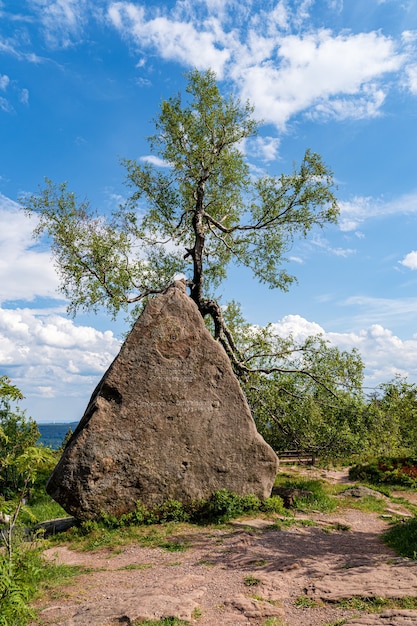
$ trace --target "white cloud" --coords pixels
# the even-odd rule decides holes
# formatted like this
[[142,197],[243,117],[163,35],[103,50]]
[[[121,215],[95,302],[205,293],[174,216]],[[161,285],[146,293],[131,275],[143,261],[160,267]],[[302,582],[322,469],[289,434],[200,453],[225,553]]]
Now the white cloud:
[[[101,332],[89,326],[75,325],[74,322],[54,312],[29,309],[8,309],[0,308],[0,372],[8,374],[28,398],[65,398],[67,402],[71,398],[82,398],[85,404],[102,374],[110,364],[120,348],[120,341],[116,339],[111,331]],[[79,419],[82,415],[73,415],[73,419]]]
[[332,247],[327,239],[317,234],[315,237],[311,239],[311,245],[324,250],[329,254],[340,257],[346,258],[357,253],[355,249],[338,247]]
[[[294,114],[307,113],[311,117],[343,119],[373,117],[379,115],[390,86],[386,81],[387,75],[399,76],[412,57],[413,49],[408,37],[398,43],[380,32],[354,33],[348,31],[337,34],[327,29],[312,30],[308,22],[309,12],[314,0],[305,0],[290,8],[288,4],[282,0],[270,11],[262,10],[256,13],[249,3],[243,2],[225,11],[218,11],[217,2],[177,2],[172,10],[162,7],[152,13],[149,7],[121,1],[110,3],[108,11],[109,21],[123,37],[134,42],[141,51],[154,50],[164,59],[176,61],[187,67],[196,66],[200,69],[213,68],[220,78],[232,79],[244,99],[248,99],[255,104],[257,116],[283,129]],[[333,10],[340,11],[340,4],[333,3]],[[246,24],[239,23],[246,10]],[[237,16],[234,24],[229,22],[232,14]]]
[[230,56],[230,52],[225,48],[222,41],[224,34],[217,19],[213,17],[202,23],[193,25],[192,21],[181,21],[159,14],[154,17],[147,19],[144,8],[128,2],[116,2],[109,5],[108,16],[111,22],[123,35],[132,37],[138,46],[142,49],[149,47],[156,50],[163,58],[180,62],[189,66],[194,66],[199,69],[212,68],[222,78],[224,66]]
[[0,90],[1,90],[5,91],[7,88],[10,82],[10,78],[6,75],[1,75],[0,73]]
[[417,251],[412,251],[405,256],[403,260],[400,261],[401,264],[408,268],[412,270],[417,270]]
[[2,110],[5,112],[10,113],[14,112],[14,108],[13,107],[6,98],[0,97],[0,110]]
[[279,321],[271,324],[271,330],[281,337],[287,337],[292,334],[295,341],[300,342],[304,341],[307,337],[317,335],[322,335],[324,332],[323,328],[318,324],[307,320],[299,315],[287,315]]
[[20,90],[19,99],[22,104],[28,104],[29,102],[29,93],[28,89],[25,88]]
[[50,252],[37,249],[32,238],[32,232],[35,225],[20,209],[18,204],[0,194],[0,302],[22,299],[28,301],[33,300],[36,296],[47,297],[57,297],[58,278],[52,263]]
[[166,167],[170,167],[169,163],[158,157],[154,155],[147,155],[140,157],[140,160],[144,162],[149,163],[157,167],[165,168]]
[[417,96],[417,64],[415,65],[410,65],[406,70],[408,82],[408,87],[413,94]]
[[392,40],[377,33],[343,34],[335,36],[328,30],[322,30],[315,33],[307,33],[303,36],[289,35],[280,40],[275,58],[266,59],[263,64],[236,67],[232,72],[241,85],[243,96],[255,103],[257,113],[261,118],[282,128],[292,116],[303,111],[309,111],[310,115],[343,118],[373,116],[377,113],[385,98],[384,90],[377,83],[386,73],[399,70],[404,62],[403,56],[397,52]]
[[383,382],[387,382],[399,374],[408,377],[410,382],[417,382],[417,335],[410,339],[403,340],[394,335],[392,331],[379,324],[373,324],[366,328],[355,332],[338,333],[326,330],[318,324],[309,321],[298,315],[289,315],[272,325],[274,330],[278,335],[286,337],[292,334],[296,341],[302,341],[312,335],[319,335],[341,349],[349,351],[356,348],[361,355],[365,366],[365,386],[374,387]]
[[280,143],[280,139],[276,137],[264,136],[265,137],[258,136],[253,139],[248,140],[246,143],[246,149],[250,155],[259,158],[265,162],[269,162],[277,160]]
[[387,217],[395,215],[405,215],[417,213],[417,192],[412,192],[386,201],[382,198],[362,197],[358,196],[349,201],[339,201],[340,213],[340,227],[342,231],[354,231],[362,224],[369,219],[381,217]]
[[32,7],[36,10],[38,17],[42,24],[46,41],[52,47],[67,47],[74,43],[82,36],[83,28],[87,20],[87,16],[90,8],[88,0],[31,0]]

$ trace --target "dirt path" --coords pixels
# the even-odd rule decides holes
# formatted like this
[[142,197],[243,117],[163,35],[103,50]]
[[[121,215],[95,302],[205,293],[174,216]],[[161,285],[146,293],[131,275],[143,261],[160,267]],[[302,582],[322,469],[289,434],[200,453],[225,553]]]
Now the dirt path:
[[[83,565],[93,570],[77,577],[74,582],[38,602],[42,626],[111,626],[130,623],[138,619],[156,619],[166,616],[175,616],[201,626],[230,626],[251,625],[320,626],[342,623],[352,626],[417,626],[417,611],[394,610],[375,615],[340,607],[339,600],[356,596],[395,598],[407,596],[417,597],[417,562],[399,558],[381,542],[380,535],[388,526],[388,520],[356,509],[345,509],[334,514],[313,513],[307,516],[316,526],[294,526],[281,531],[264,519],[241,520],[226,528],[201,528],[189,527],[170,539],[188,544],[186,551],[174,553],[159,548],[155,549],[132,545],[114,551],[75,552],[62,545],[46,551],[46,557],[60,563]],[[408,515],[405,507],[387,502],[387,508],[392,512]],[[347,476],[335,473],[325,476],[330,481],[345,482]]]

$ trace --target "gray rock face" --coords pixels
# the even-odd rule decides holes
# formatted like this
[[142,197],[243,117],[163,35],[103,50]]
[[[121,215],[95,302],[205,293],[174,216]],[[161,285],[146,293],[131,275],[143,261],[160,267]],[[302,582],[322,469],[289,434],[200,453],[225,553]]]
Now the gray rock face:
[[257,432],[249,408],[223,348],[215,341],[207,330],[195,304],[187,294],[184,281],[177,281],[162,295],[151,300],[135,324],[117,356],[94,391],[85,413],[67,446],[47,485],[47,491],[69,513],[82,520],[95,518],[103,512],[119,515],[133,510],[139,500],[147,506],[158,505],[171,498],[184,502],[203,498],[220,489],[227,489],[242,495],[252,493],[261,498],[269,497],[278,467],[277,456]]

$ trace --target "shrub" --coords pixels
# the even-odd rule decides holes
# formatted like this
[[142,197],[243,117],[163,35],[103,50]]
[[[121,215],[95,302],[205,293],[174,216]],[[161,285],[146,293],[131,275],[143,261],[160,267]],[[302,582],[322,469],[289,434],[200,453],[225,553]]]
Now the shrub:
[[417,487],[417,460],[413,457],[383,457],[366,464],[358,464],[352,467],[349,472],[349,477],[354,480],[358,480],[375,484],[382,484],[399,485],[409,487]]

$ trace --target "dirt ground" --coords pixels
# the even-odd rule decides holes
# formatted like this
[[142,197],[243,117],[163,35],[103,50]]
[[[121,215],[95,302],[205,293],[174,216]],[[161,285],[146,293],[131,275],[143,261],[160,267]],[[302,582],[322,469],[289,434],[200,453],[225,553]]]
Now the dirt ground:
[[[74,551],[63,545],[46,550],[46,557],[59,563],[82,565],[90,569],[64,586],[37,601],[42,626],[114,626],[118,624],[130,624],[135,620],[158,619],[168,616],[176,616],[198,626],[324,626],[344,624],[351,626],[417,626],[417,610],[386,610],[376,615],[341,606],[342,599],[362,596],[390,598],[417,597],[417,562],[399,557],[381,541],[381,535],[388,527],[391,516],[409,517],[407,505],[394,504],[387,499],[384,517],[351,508],[344,508],[333,514],[312,513],[296,516],[314,521],[315,526],[301,525],[279,530],[272,521],[263,518],[239,520],[228,526],[204,528],[190,527],[171,537],[187,544],[186,551],[172,553],[160,548],[147,548],[136,544],[112,550],[104,549],[88,552]],[[324,478],[330,482],[349,483],[346,472],[305,469],[309,477]],[[404,492],[400,494],[410,502],[417,503],[417,493]]]

